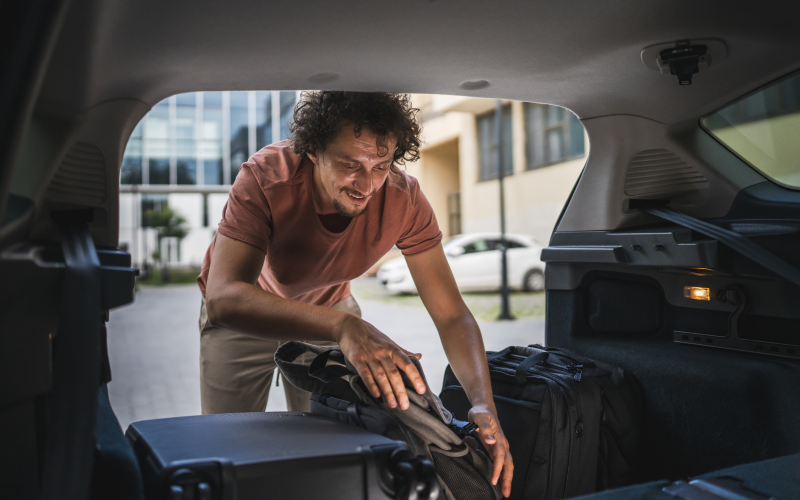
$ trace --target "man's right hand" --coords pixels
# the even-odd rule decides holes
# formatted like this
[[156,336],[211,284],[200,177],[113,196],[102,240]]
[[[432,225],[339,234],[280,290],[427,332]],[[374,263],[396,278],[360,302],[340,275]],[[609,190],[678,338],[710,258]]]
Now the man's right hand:
[[393,409],[399,404],[401,409],[408,409],[409,403],[407,392],[399,370],[403,370],[419,394],[425,393],[425,385],[421,376],[409,356],[420,358],[421,354],[411,353],[403,349],[372,325],[354,315],[346,314],[336,326],[333,335],[345,356],[357,370],[370,393],[376,398],[383,395],[385,402]]

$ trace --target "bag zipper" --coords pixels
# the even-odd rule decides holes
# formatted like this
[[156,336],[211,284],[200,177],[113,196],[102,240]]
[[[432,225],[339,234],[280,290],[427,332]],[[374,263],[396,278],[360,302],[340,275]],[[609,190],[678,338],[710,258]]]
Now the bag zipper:
[[566,366],[567,372],[574,373],[573,378],[575,381],[580,382],[582,378],[582,374],[583,364],[574,364],[574,363]]
[[[582,379],[584,365],[582,364],[573,363],[566,366],[558,365],[546,362],[541,362],[531,367],[532,369],[536,367],[544,367],[571,374],[573,379],[579,383]],[[506,367],[514,369],[519,365],[508,361],[504,361],[501,357],[500,359],[493,360],[492,363],[497,364],[501,364]]]

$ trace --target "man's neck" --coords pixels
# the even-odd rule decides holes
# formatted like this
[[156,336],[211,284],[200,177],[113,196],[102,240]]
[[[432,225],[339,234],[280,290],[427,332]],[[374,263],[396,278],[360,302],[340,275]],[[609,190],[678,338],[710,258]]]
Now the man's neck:
[[348,227],[352,220],[353,219],[336,213],[334,214],[318,214],[318,217],[325,228],[332,233],[341,233]]
[[312,163],[312,183],[313,185],[312,196],[316,213],[320,215],[325,215],[338,214],[332,200],[325,189],[321,181],[318,171],[318,166]]

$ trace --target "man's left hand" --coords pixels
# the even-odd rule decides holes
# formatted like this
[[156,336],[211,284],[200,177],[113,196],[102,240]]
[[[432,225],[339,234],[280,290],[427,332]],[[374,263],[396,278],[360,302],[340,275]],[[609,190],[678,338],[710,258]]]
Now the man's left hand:
[[469,421],[477,425],[480,438],[484,445],[491,455],[493,460],[492,484],[496,485],[501,479],[503,497],[510,497],[514,466],[507,439],[504,434],[496,416],[496,410],[484,404],[479,404],[472,407],[468,414]]

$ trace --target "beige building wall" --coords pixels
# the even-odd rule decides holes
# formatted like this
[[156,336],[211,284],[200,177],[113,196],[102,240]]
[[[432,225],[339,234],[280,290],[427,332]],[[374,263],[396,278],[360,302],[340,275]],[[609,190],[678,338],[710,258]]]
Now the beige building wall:
[[[408,165],[407,172],[418,178],[424,192],[431,203],[444,234],[449,236],[447,195],[452,192],[456,181],[459,187],[461,204],[461,228],[463,233],[499,231],[499,186],[497,180],[480,181],[479,148],[476,124],[476,116],[494,109],[495,100],[454,96],[414,95],[413,100],[422,113],[424,142],[419,162]],[[526,171],[525,130],[522,102],[512,102],[513,164],[514,173],[504,180],[507,231],[530,235],[546,246],[561,211],[585,164],[585,157]],[[588,154],[588,138],[585,149]]]
[[463,162],[461,155],[463,134],[461,133],[470,120],[470,116],[464,113],[449,113],[423,123],[423,144],[420,160],[407,166],[407,172],[418,179],[425,195],[431,203],[442,231],[445,237],[455,235],[451,226],[448,210],[448,195],[455,192],[463,192],[463,186],[461,180],[461,174]]

